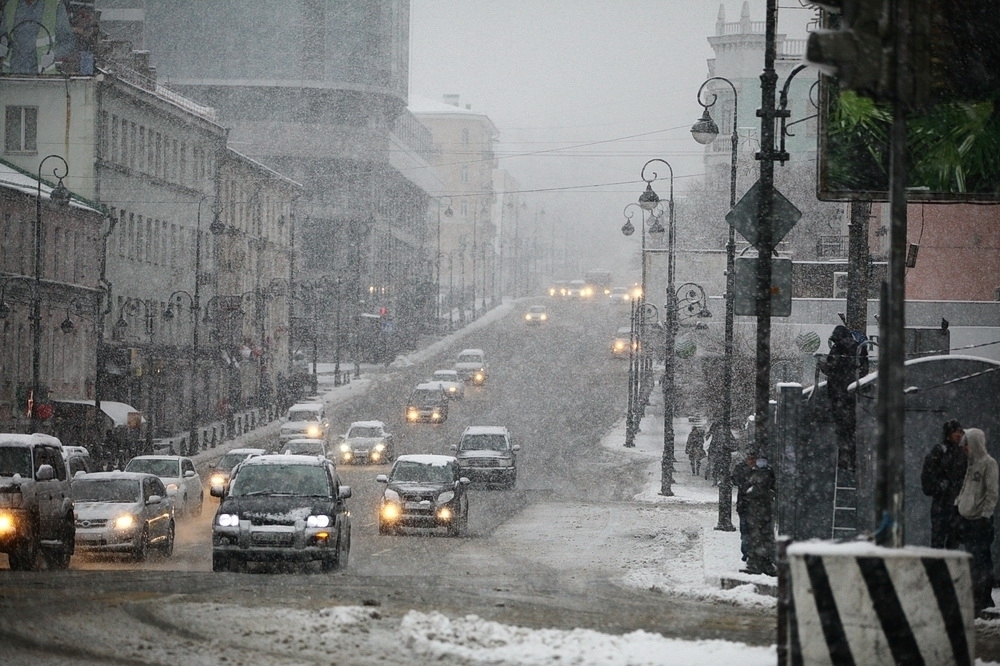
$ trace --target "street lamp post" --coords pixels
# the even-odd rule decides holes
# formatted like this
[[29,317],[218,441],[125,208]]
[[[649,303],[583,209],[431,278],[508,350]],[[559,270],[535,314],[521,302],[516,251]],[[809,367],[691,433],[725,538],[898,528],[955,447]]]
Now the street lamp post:
[[47,160],[54,158],[63,163],[62,173],[60,177],[58,165],[53,168],[53,176],[57,178],[57,184],[49,193],[49,200],[61,208],[69,204],[71,194],[62,181],[68,174],[68,163],[60,155],[50,154],[42,159],[38,167],[36,199],[36,213],[34,229],[34,258],[33,275],[34,281],[32,299],[32,385],[29,400],[30,431],[35,432],[38,428],[38,420],[35,407],[40,394],[41,322],[41,310],[42,252],[42,241],[43,237],[41,224],[42,198],[41,186],[42,180],[42,167]]
[[663,159],[655,158],[646,162],[641,171],[641,177],[647,187],[638,200],[640,206],[647,211],[652,211],[659,205],[661,200],[650,185],[657,177],[657,173],[652,171],[650,179],[645,177],[646,168],[655,162],[660,162],[668,168],[670,176],[670,192],[668,204],[668,226],[667,235],[668,257],[668,283],[666,288],[668,301],[665,308],[665,338],[664,373],[661,382],[664,401],[664,441],[661,465],[661,485],[660,494],[664,496],[673,496],[672,488],[675,458],[673,421],[675,408],[674,365],[673,361],[677,327],[675,283],[675,249],[676,231],[674,209],[673,167]]
[[[728,235],[726,249],[725,339],[724,346],[723,390],[723,450],[727,452],[732,450],[732,395],[734,352],[735,278],[735,229],[728,224]],[[690,129],[694,139],[702,145],[713,142],[719,133],[719,129],[708,111],[717,102],[717,94],[712,92],[710,101],[702,102],[702,92],[711,81],[720,81],[729,85],[733,92],[733,120],[731,137],[730,210],[736,206],[738,131],[738,95],[735,85],[727,78],[716,76],[708,79],[700,87],[696,97],[703,110],[702,118]],[[723,531],[735,531],[732,521],[732,488],[729,474],[726,470],[719,478],[719,508],[718,523],[715,529]]]
[[[441,202],[438,200],[437,228],[436,233],[437,249],[435,269],[436,277],[437,292],[435,296],[436,308],[435,312],[436,316],[435,331],[438,331],[441,321],[441,258],[442,254],[441,249]],[[448,199],[448,203],[445,208],[444,215],[449,218],[453,216],[453,211],[451,207],[451,197],[442,197]]]

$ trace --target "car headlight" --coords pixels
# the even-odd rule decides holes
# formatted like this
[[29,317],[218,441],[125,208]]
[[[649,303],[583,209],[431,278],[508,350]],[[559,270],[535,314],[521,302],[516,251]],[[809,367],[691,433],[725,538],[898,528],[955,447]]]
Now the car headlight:
[[526,314],[525,317],[526,320],[529,321],[533,318],[532,317],[530,314]]
[[381,515],[384,520],[397,520],[401,514],[400,506],[394,502],[385,502],[381,509]]
[[453,518],[453,514],[452,510],[448,507],[440,507],[437,512],[437,517],[441,520],[450,520]]
[[457,393],[457,388],[458,387],[452,386],[448,389],[450,393]]
[[166,489],[168,494],[176,494],[180,486],[176,483],[170,483],[166,485]]
[[434,410],[432,413],[432,418],[435,419],[436,419],[440,418],[440,414],[439,410]]
[[386,447],[384,443],[380,442],[373,447],[375,451],[379,452],[384,451]]
[[0,534],[7,534],[16,530],[16,522],[14,517],[12,514],[4,512],[5,513],[0,513]]
[[451,501],[454,499],[454,491],[446,491],[448,492],[441,493],[438,497],[437,501],[440,505]]
[[123,530],[132,528],[136,521],[135,517],[131,514],[122,514],[115,518],[114,525],[115,529]]
[[395,491],[390,489],[385,489],[383,497],[386,502],[399,502],[400,498],[399,494]]
[[327,515],[311,515],[307,517],[306,523],[307,527],[320,528],[331,526],[331,518]]
[[223,485],[226,481],[226,477],[221,474],[213,474],[210,478],[210,485]]
[[477,372],[475,375],[475,380],[477,381],[481,381],[485,378],[482,372]]
[[323,433],[322,428],[316,425],[312,425],[307,428],[306,433],[309,438],[320,438]]
[[547,315],[546,314],[542,314],[541,316],[540,314],[540,318],[543,322],[544,321],[547,319]]
[[217,517],[216,521],[219,526],[224,527],[233,527],[239,525],[239,518],[237,514],[220,513]]
[[408,420],[415,421],[419,419],[419,414],[418,410],[414,409],[410,409],[407,413]]
[[346,453],[351,451],[351,447],[348,443],[344,443],[340,445],[340,451]]

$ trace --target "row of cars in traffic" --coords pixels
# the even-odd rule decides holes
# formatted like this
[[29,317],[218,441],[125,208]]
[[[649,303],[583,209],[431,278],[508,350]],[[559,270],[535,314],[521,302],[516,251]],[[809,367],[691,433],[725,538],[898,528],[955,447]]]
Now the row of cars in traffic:
[[[469,521],[468,487],[474,481],[507,488],[516,485],[516,446],[505,426],[469,426],[452,448],[454,455],[417,454],[397,456],[394,439],[380,420],[353,421],[330,452],[330,426],[322,402],[294,404],[284,419],[276,442],[271,447],[230,449],[213,465],[208,481],[209,493],[221,501],[212,522],[213,570],[244,570],[250,561],[318,561],[325,572],[348,564],[352,521],[346,504],[352,489],[340,481],[336,466],[351,463],[393,463],[388,473],[377,475],[376,481],[385,485],[378,511],[379,533],[396,533],[405,528],[444,528],[450,534],[462,534]],[[177,520],[201,515],[205,500],[202,481],[191,458],[172,455],[142,455],[129,460],[122,471],[88,472],[85,450],[62,445],[58,439],[47,435],[0,434],[0,552],[7,553],[11,569],[65,568],[76,551],[125,554],[141,562],[153,551],[167,557],[173,553]],[[452,370],[438,371],[429,383],[448,401],[462,398],[466,384],[484,385],[488,373],[482,349],[462,350]]]

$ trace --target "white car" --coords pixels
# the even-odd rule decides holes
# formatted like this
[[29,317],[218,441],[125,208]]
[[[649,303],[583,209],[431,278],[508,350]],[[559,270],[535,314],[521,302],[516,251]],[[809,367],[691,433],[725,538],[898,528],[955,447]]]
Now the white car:
[[171,500],[177,515],[200,516],[204,500],[204,494],[201,479],[196,470],[193,461],[187,457],[167,455],[145,455],[133,458],[126,465],[124,471],[152,474],[159,477],[165,486],[168,496]]
[[289,440],[280,446],[281,452],[286,455],[301,455],[327,457],[326,440],[313,438],[297,438]]
[[327,439],[329,424],[326,417],[324,405],[320,403],[297,403],[289,408],[286,416],[282,418],[282,424],[279,431],[279,441],[282,445],[289,440],[300,438]]
[[161,479],[151,474],[112,471],[83,474],[74,479],[72,486],[76,519],[75,545],[78,550],[92,552],[117,552],[130,554],[135,560],[145,560],[151,547],[157,549],[163,556],[170,556],[173,551],[175,536],[174,509]]
[[339,452],[338,461],[345,463],[391,463],[396,457],[392,434],[387,431],[385,423],[375,420],[368,421],[356,421],[352,423],[345,434],[340,436]]
[[442,369],[434,372],[430,381],[441,383],[442,387],[449,399],[460,399],[464,398],[465,392],[465,383],[456,370],[452,370]]
[[462,379],[466,382],[471,382],[475,385],[480,386],[486,383],[488,371],[488,366],[486,362],[484,350],[476,348],[469,348],[461,351],[458,356],[454,368]]

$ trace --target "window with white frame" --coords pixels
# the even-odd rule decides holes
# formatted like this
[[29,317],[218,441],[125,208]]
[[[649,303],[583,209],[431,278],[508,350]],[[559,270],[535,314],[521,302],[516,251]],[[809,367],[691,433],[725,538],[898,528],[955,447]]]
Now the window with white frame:
[[5,106],[5,152],[9,153],[22,152],[37,152],[37,120],[38,108],[30,106]]

